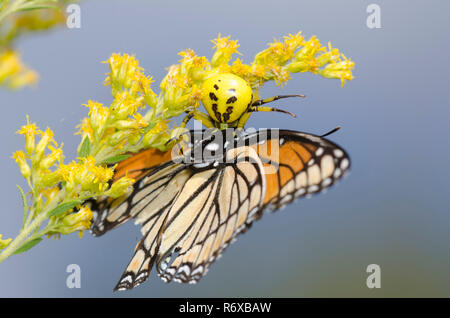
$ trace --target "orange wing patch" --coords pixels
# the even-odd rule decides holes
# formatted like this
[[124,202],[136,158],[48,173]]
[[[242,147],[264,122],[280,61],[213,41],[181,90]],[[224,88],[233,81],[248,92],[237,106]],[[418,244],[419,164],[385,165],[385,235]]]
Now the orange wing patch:
[[266,204],[276,197],[278,197],[281,190],[289,181],[293,181],[298,173],[304,169],[306,164],[312,157],[312,153],[317,147],[310,144],[305,144],[303,145],[293,141],[288,141],[278,147],[278,140],[274,139],[272,140],[268,140],[266,143],[253,146],[262,159],[266,162],[268,159],[275,164],[279,164],[276,168],[271,163],[264,163],[266,182],[266,194],[264,200],[264,204]]
[[169,161],[171,158],[171,150],[163,152],[157,149],[153,148],[149,148],[131,156],[131,157],[124,160],[117,165],[113,179],[114,181],[126,175],[131,178],[135,179],[136,181],[140,179],[147,174],[149,168],[153,167],[159,164]]

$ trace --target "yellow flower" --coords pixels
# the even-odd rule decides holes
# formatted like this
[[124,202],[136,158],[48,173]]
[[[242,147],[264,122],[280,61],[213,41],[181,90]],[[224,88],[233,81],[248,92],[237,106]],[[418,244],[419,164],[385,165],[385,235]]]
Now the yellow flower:
[[343,86],[346,80],[352,80],[353,78],[352,71],[354,67],[354,62],[346,58],[342,53],[341,55],[343,60],[333,63],[327,64],[324,69],[319,72],[323,77],[330,78],[336,78],[341,80],[341,86]]
[[21,61],[19,56],[15,51],[8,50],[0,53],[0,84],[6,84],[9,88],[14,89],[20,88],[24,86],[34,84],[37,80],[38,76],[35,72],[27,68]]
[[328,44],[328,51],[327,51],[316,58],[320,67],[324,66],[325,64],[340,61],[340,58],[341,54],[337,48],[332,48],[330,41]]
[[298,33],[294,35],[290,34],[288,36],[284,36],[284,42],[287,47],[291,50],[294,51],[299,47],[303,45],[304,45],[304,38],[301,34],[301,31],[298,32]]
[[157,123],[154,127],[145,134],[143,138],[143,146],[146,148],[154,146],[154,143],[160,138],[162,134],[167,135],[167,131],[168,127],[167,123],[170,121],[166,120],[165,121],[161,121]]
[[37,73],[35,71],[27,69],[24,69],[23,71],[10,79],[10,82],[9,87],[12,89],[17,89],[26,86],[32,85],[36,83],[39,77]]
[[57,146],[57,145],[53,138],[54,133],[53,132],[48,126],[47,128],[44,132],[40,131],[38,132],[41,134],[41,138],[36,146],[35,153],[33,157],[33,164],[37,163],[41,160],[45,150],[49,144],[50,143],[52,143]]
[[105,196],[106,195],[113,198],[117,198],[127,193],[130,189],[135,180],[131,178],[125,177],[123,177],[113,183],[109,190],[105,192]]
[[93,214],[90,208],[86,206],[82,206],[78,212],[71,213],[67,215],[63,218],[61,223],[53,229],[53,232],[64,234],[68,234],[72,233],[76,231],[82,231],[90,229]]
[[322,52],[326,50],[320,43],[318,39],[314,36],[312,36],[308,41],[304,43],[302,48],[295,54],[294,58],[295,60],[310,59],[311,57],[315,57],[317,53]]
[[180,89],[185,89],[189,87],[191,83],[190,84],[190,80],[187,75],[183,74],[178,74],[174,76],[173,76],[171,80],[172,81],[172,85]]
[[75,133],[81,135],[84,139],[84,136],[88,136],[91,141],[93,141],[94,137],[94,133],[92,128],[90,124],[90,119],[88,118],[83,118],[80,124],[75,127],[79,128],[79,131]]
[[125,119],[134,114],[135,114],[138,108],[146,107],[142,98],[137,98],[132,95],[126,91],[121,92],[116,94],[114,101],[111,105],[110,110],[113,119],[117,120],[121,120]]
[[191,92],[189,97],[192,102],[192,103],[195,108],[199,106],[200,102],[201,101],[203,97],[202,93],[202,89],[201,87],[194,84],[192,87]]
[[128,138],[129,138],[135,134],[134,130],[129,129],[127,130],[120,130],[114,133],[110,136],[108,138],[108,144],[111,146],[117,146],[118,149],[121,149],[126,143]]
[[25,136],[25,149],[28,155],[31,155],[34,149],[35,145],[35,135],[38,133],[36,124],[34,123],[30,124],[28,115],[26,116],[27,120],[27,125],[22,126],[21,129],[16,132],[19,134],[21,134]]
[[194,51],[192,49],[188,49],[185,51],[181,51],[177,54],[183,57],[183,59],[178,62],[184,63],[182,62],[188,62],[194,59],[196,55]]
[[252,68],[250,65],[244,64],[242,63],[241,59],[237,58],[233,63],[231,67],[232,74],[233,73],[243,78],[247,77],[252,74]]
[[186,51],[182,51],[177,54],[183,57],[180,61],[179,61],[182,66],[181,72],[183,73],[190,74],[188,75],[195,78],[199,74],[194,74],[198,71],[208,66],[209,66],[209,61],[205,58],[207,57],[198,57],[192,49],[187,49]]
[[312,58],[308,60],[304,59],[300,61],[290,63],[290,64],[286,65],[286,69],[290,72],[293,73],[304,72],[308,72],[317,73],[318,71],[319,65],[318,61],[314,58]]
[[226,37],[221,37],[220,33],[219,33],[217,38],[210,41],[214,44],[213,48],[217,48],[217,50],[222,50],[227,51],[230,55],[234,53],[238,53],[240,54],[237,50],[237,48],[241,45],[239,45],[237,40],[233,41],[234,40],[230,40],[230,36]]
[[13,155],[14,160],[16,161],[18,165],[22,175],[27,179],[31,176],[31,170],[27,162],[26,161],[26,157],[24,152],[20,150],[18,151],[16,151]]
[[51,151],[51,153],[43,158],[40,163],[40,168],[44,170],[50,168],[57,160],[60,164],[61,162],[63,157],[63,153],[62,148],[56,148],[50,145],[48,147]]
[[52,172],[49,170],[41,170],[40,173],[40,180],[38,186],[39,186],[39,190],[42,191],[47,187],[52,187],[56,185],[60,182],[63,181],[63,177],[60,172],[59,170]]
[[290,80],[290,73],[284,68],[280,66],[276,65],[272,65],[270,68],[270,72],[273,74],[273,78],[275,81],[277,85],[281,85]]
[[58,194],[60,190],[58,186],[54,186],[56,187],[45,187],[40,191],[40,195],[44,198],[46,199],[46,204],[47,204]]
[[153,81],[152,77],[148,77],[141,73],[137,73],[135,76],[135,79],[138,85],[139,89],[143,96],[146,104],[151,107],[155,107],[157,103],[156,93],[151,89],[151,83],[153,83]]
[[88,103],[83,105],[89,108],[90,126],[93,130],[94,132],[94,136],[97,135],[101,134],[102,131],[105,125],[109,115],[109,110],[106,106],[105,108],[101,103],[99,103],[89,100]]
[[126,54],[112,54],[110,58],[105,62],[109,64],[110,72],[105,80],[105,85],[111,85],[113,96],[117,93],[124,89],[129,89],[131,94],[137,94],[140,88],[138,84],[134,79],[141,74],[143,69],[139,66],[139,62],[134,56]]
[[189,79],[189,82],[195,82],[202,81],[206,75],[206,71],[210,66],[209,62],[206,57],[202,56],[202,57],[195,55],[194,51],[190,49],[186,50],[188,51],[183,51],[178,54],[184,57],[179,61],[181,66],[178,73],[186,75]]
[[221,64],[227,64],[233,54],[236,53],[241,54],[236,49],[240,46],[237,40],[230,40],[230,36],[226,37],[221,37],[220,32],[217,38],[211,41],[214,45],[213,49],[216,48],[216,51],[211,60],[211,65],[215,67],[219,66]]
[[262,65],[255,62],[254,61],[251,65],[251,74],[247,79],[250,83],[253,88],[257,88],[261,86],[264,82],[268,80],[269,77],[267,73],[266,67]]
[[95,166],[95,159],[91,156],[83,158],[77,163],[73,162],[67,165],[61,165],[57,171],[60,175],[66,184],[66,188],[68,188],[70,192],[79,186],[81,191],[89,191],[95,195],[104,191],[108,188],[108,181],[113,177],[113,170],[107,167],[99,166]]
[[4,51],[0,56],[0,83],[5,80],[8,76],[11,76],[18,73],[23,67],[23,66],[17,53],[13,51]]

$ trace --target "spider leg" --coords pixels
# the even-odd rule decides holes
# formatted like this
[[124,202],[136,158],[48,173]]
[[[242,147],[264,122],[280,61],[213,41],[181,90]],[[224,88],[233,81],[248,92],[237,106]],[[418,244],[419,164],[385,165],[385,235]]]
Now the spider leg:
[[238,121],[237,126],[239,128],[244,128],[244,127],[250,116],[252,112],[279,112],[287,114],[293,116],[295,119],[296,115],[290,112],[272,107],[262,106],[255,106],[251,105],[247,110],[240,118]]
[[304,95],[299,94],[295,94],[293,95],[279,95],[264,99],[253,101],[255,102],[252,102],[251,106],[258,106],[275,101],[280,99],[287,98],[296,97],[300,97],[304,98],[306,96]]
[[287,114],[293,116],[295,119],[296,115],[292,113],[285,110],[280,109],[272,107],[262,106],[250,106],[248,112],[279,112]]
[[[178,128],[178,131],[181,131],[185,129],[187,124],[192,118],[197,120],[201,122],[205,127],[210,128],[215,128],[214,123],[210,118],[209,116],[203,113],[196,110],[195,110],[188,112],[188,114],[187,114]],[[165,145],[167,145],[170,143],[179,139],[179,137],[183,135],[183,133],[181,133],[177,132],[177,134],[168,140]]]

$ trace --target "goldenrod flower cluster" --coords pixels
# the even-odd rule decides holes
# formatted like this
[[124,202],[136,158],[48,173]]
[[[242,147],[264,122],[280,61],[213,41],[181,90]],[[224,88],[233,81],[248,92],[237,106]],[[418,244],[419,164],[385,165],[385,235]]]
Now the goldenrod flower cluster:
[[25,149],[16,152],[12,155],[19,167],[21,173],[30,187],[30,200],[19,186],[24,205],[24,220],[21,233],[14,241],[9,240],[0,240],[0,249],[5,248],[5,252],[0,255],[0,262],[10,253],[19,251],[25,247],[25,250],[37,244],[43,235],[54,236],[58,237],[62,234],[69,234],[77,231],[81,232],[90,228],[93,214],[89,207],[82,204],[85,200],[102,196],[107,196],[116,198],[125,194],[130,188],[134,180],[125,176],[112,183],[115,166],[110,166],[98,163],[94,156],[79,153],[79,160],[65,164],[62,148],[54,138],[53,132],[48,128],[44,131],[39,129],[35,123],[30,123],[27,116],[27,122],[17,133],[23,135],[25,139]]
[[[86,154],[95,157],[98,162],[113,163],[117,157],[124,153],[133,152],[150,147],[157,148],[162,150],[166,148],[166,143],[171,136],[167,124],[169,118],[176,114],[169,115],[167,105],[159,102],[157,96],[151,88],[152,78],[145,75],[136,58],[127,54],[113,54],[106,62],[110,70],[104,84],[111,87],[113,101],[109,107],[94,101],[90,101],[85,105],[89,110],[89,116],[83,119],[78,133],[82,135],[84,142],[79,146],[88,145]],[[144,117],[139,111],[147,108],[147,112]],[[176,116],[185,110],[181,109]]]
[[21,61],[19,53],[13,49],[15,42],[22,36],[30,33],[41,32],[65,23],[65,17],[64,13],[66,4],[74,1],[68,0],[35,0],[31,1],[21,0],[5,0],[0,2],[0,85],[12,89],[17,89],[34,84],[38,79],[38,74],[29,68]]
[[352,71],[354,63],[329,44],[324,48],[315,36],[306,41],[300,32],[274,41],[264,50],[258,53],[249,65],[238,58],[232,61],[233,54],[238,53],[239,42],[219,35],[213,42],[215,51],[211,59],[198,56],[190,49],[179,53],[181,60],[168,68],[168,72],[159,85],[159,95],[152,88],[153,79],[145,74],[134,56],[126,54],[112,54],[106,63],[110,67],[104,84],[111,87],[112,101],[109,106],[90,100],[84,105],[88,110],[88,116],[81,121],[78,132],[81,136],[77,160],[65,164],[61,145],[56,142],[51,129],[41,130],[27,118],[27,123],[17,132],[25,137],[25,149],[17,151],[13,156],[30,188],[29,199],[19,186],[24,204],[24,222],[20,234],[13,240],[0,240],[0,262],[14,253],[25,251],[38,243],[43,235],[56,236],[89,229],[93,212],[83,203],[87,200],[105,196],[117,199],[127,193],[134,181],[126,176],[113,181],[115,164],[136,152],[149,147],[165,150],[170,147],[171,136],[176,136],[180,127],[168,127],[172,118],[199,107],[202,99],[201,85],[208,78],[219,73],[233,73],[247,80],[253,88],[256,98],[259,88],[266,82],[272,80],[280,85],[289,80],[292,73],[311,72],[327,78],[341,79],[342,85],[353,78]]
[[[97,164],[96,159],[90,155],[79,157],[79,161],[64,164],[62,147],[55,140],[52,131],[48,128],[44,131],[38,129],[35,123],[30,123],[27,117],[27,123],[17,132],[25,136],[25,151],[19,150],[12,156],[16,161],[23,176],[27,181],[31,189],[32,202],[30,220],[34,219],[41,213],[45,213],[61,204],[69,202],[80,203],[76,204],[66,211],[50,216],[59,218],[63,221],[70,215],[71,224],[79,217],[82,226],[67,228],[56,227],[65,235],[76,230],[84,230],[89,228],[91,219],[86,217],[88,209],[84,207],[75,213],[70,213],[71,209],[80,204],[87,199],[98,196],[112,194],[116,197],[123,195],[133,182],[131,178],[123,177],[110,186],[109,183],[113,176],[113,167]],[[55,228],[47,226],[46,233],[55,231]],[[51,222],[57,224],[56,219]]]
[[245,64],[239,57],[232,61],[233,54],[241,54],[237,50],[239,46],[238,41],[219,35],[213,42],[215,51],[210,61],[204,57],[196,56],[194,51],[190,50],[179,53],[183,58],[178,65],[170,66],[168,74],[161,84],[161,90],[168,93],[166,98],[178,106],[182,105],[197,106],[199,98],[198,88],[205,79],[219,73],[232,73],[245,79],[256,90],[269,80],[274,80],[278,86],[288,81],[292,73],[309,72],[328,78],[340,79],[343,86],[346,80],[353,80],[352,70],[354,66],[354,62],[347,58],[329,43],[327,47],[323,46],[314,35],[307,41],[299,31],[297,34],[284,36],[282,40],[276,40],[268,45],[268,48],[258,53],[250,64]]
[[4,85],[11,89],[16,89],[25,86],[33,84],[37,81],[38,76],[36,72],[26,67],[20,59],[17,52],[10,50],[5,50],[2,52],[0,52],[0,85]]

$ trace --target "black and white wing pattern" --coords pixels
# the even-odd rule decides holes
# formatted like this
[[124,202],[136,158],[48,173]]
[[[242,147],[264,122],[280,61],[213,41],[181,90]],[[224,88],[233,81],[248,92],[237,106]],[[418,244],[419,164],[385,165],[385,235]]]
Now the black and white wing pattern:
[[265,182],[261,161],[253,149],[246,147],[228,150],[226,155],[232,164],[211,162],[207,165],[186,165],[169,163],[155,170],[139,182],[139,196],[133,196],[130,215],[136,215],[136,223],[142,224],[143,239],[138,243],[133,257],[116,287],[117,290],[130,289],[146,280],[153,265],[157,266],[157,271],[163,280],[195,283],[205,274],[209,267],[235,237],[247,229],[255,218],[263,203],[265,188]]
[[[293,131],[261,131],[236,135],[231,143],[228,139],[220,143],[209,138],[195,140],[191,144],[184,161],[156,159],[162,163],[155,165],[135,159],[134,164],[124,162],[123,167],[131,167],[138,177],[133,190],[129,195],[114,201],[105,201],[98,203],[104,205],[94,222],[93,233],[100,235],[133,217],[137,224],[141,224],[143,237],[137,245],[133,256],[114,290],[124,290],[133,288],[146,280],[154,265],[161,278],[167,282],[174,281],[186,283],[195,283],[206,273],[209,267],[235,238],[249,228],[254,221],[260,218],[266,209],[276,210],[298,198],[325,190],[345,174],[350,165],[349,157],[342,148],[322,137]],[[196,161],[192,156],[196,149],[207,150],[213,155]],[[220,149],[224,149],[220,154],[215,153]]]

